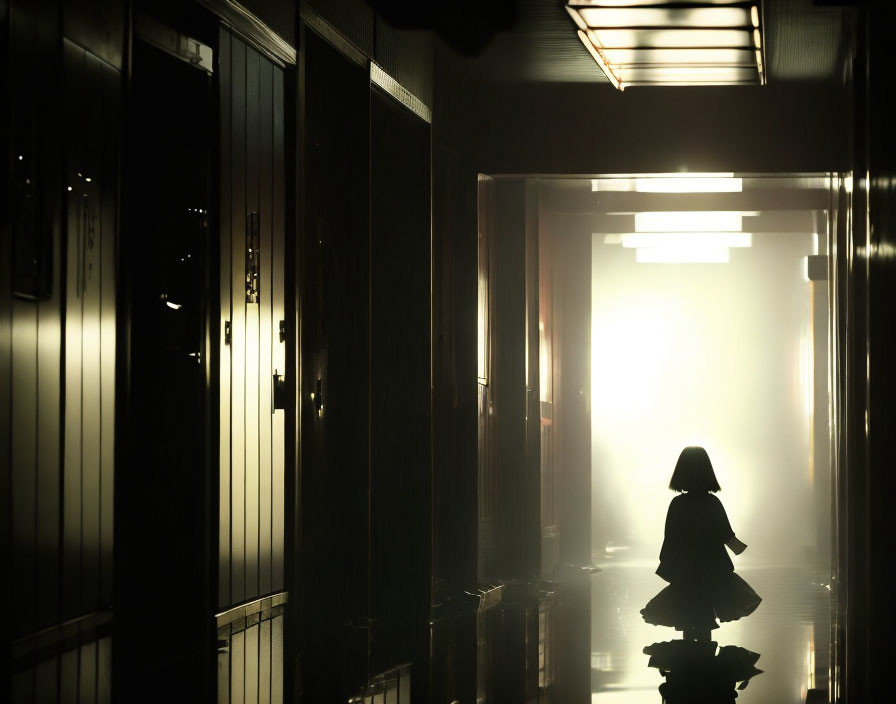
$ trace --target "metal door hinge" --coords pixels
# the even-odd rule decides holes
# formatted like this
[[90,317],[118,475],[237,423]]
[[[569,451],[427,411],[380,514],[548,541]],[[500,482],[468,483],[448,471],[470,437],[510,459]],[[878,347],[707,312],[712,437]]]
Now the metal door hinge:
[[224,323],[224,341],[225,345],[231,345],[232,336],[231,323],[228,319]]

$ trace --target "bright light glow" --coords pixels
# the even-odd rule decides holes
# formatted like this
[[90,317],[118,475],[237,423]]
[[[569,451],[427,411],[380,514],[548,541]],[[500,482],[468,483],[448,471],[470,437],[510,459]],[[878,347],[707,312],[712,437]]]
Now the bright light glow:
[[742,215],[756,215],[739,211],[661,211],[635,213],[635,232],[737,232],[742,230]]
[[755,82],[756,67],[752,65],[730,67],[705,65],[707,66],[655,66],[626,68],[623,73],[626,82],[637,83],[655,83],[731,84]]
[[621,244],[625,248],[666,247],[687,248],[752,247],[752,233],[712,232],[684,233],[673,232],[672,233],[626,233],[621,236]]
[[581,31],[588,30],[588,25],[581,16],[578,11],[566,5],[566,9],[571,18],[572,18]]
[[752,62],[749,52],[733,48],[671,48],[625,49],[602,49],[604,57],[613,67],[650,64],[677,66],[698,65],[752,66]]
[[655,48],[732,48],[749,46],[749,32],[740,29],[602,29],[595,33],[600,35],[597,41],[601,48],[632,48],[636,47]]
[[618,77],[613,72],[604,60],[597,47],[599,43],[593,32],[589,30],[587,34],[579,29],[578,34],[580,39],[608,79],[620,92],[623,88]]
[[609,1],[569,0],[566,9],[579,31],[584,32],[588,42],[580,34],[580,38],[607,77],[620,90],[629,85],[703,85],[752,84],[764,82],[761,58],[754,62],[751,48],[761,49],[758,7],[731,2],[717,2],[695,7],[671,6],[664,0]]
[[657,173],[635,178],[596,178],[591,180],[592,191],[621,192],[634,192],[692,193],[707,192],[742,192],[742,178],[734,178],[734,173],[677,172],[679,173]]
[[730,261],[729,249],[724,247],[692,246],[694,247],[649,247],[636,249],[636,262],[643,263],[681,264],[686,263],[726,263]]
[[799,373],[803,410],[806,417],[812,416],[814,409],[814,346],[812,338],[813,332],[810,320],[807,332],[800,338],[799,353]]
[[744,27],[749,21],[746,8],[726,7],[680,8],[675,9],[659,8],[634,8],[622,9],[593,7],[595,8],[581,8],[578,12],[588,26],[594,28],[663,27],[688,27],[725,28]]
[[692,176],[684,174],[676,177],[646,178],[635,179],[636,191],[641,192],[676,193],[738,192],[742,192],[742,179],[729,177],[706,177]]
[[166,306],[174,310],[178,310],[182,308],[182,304],[180,304],[174,303],[170,301],[166,301]]

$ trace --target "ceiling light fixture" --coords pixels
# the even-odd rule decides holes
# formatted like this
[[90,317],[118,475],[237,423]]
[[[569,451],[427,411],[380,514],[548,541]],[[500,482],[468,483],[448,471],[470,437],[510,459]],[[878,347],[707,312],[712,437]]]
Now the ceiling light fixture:
[[641,233],[650,232],[656,233],[671,232],[742,232],[742,217],[758,215],[754,212],[734,211],[661,211],[659,212],[639,212],[634,214],[635,226],[635,232]]
[[565,8],[578,28],[578,36],[610,82],[621,91],[628,86],[653,85],[734,85],[766,83],[763,55],[761,0],[752,3],[741,0],[694,0],[687,2],[672,0],[568,0]]
[[672,264],[695,263],[703,264],[708,263],[728,263],[730,259],[729,249],[725,247],[701,247],[692,248],[660,247],[637,248],[635,257],[637,263],[655,263]]
[[747,248],[752,246],[752,234],[735,232],[699,232],[695,233],[673,232],[666,233],[626,233],[621,235],[621,245],[626,248],[666,247],[685,248],[705,248],[732,247]]
[[592,178],[592,191],[615,192],[671,193],[700,193],[743,192],[743,178],[735,178],[733,173],[713,173],[682,172],[678,173],[659,173],[635,177],[619,178]]

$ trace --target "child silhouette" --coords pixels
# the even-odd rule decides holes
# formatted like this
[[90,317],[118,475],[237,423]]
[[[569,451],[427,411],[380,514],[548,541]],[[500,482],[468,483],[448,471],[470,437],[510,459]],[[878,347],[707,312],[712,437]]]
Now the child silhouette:
[[762,600],[745,581],[734,573],[734,566],[724,547],[739,555],[748,547],[737,539],[730,525],[723,505],[715,495],[720,489],[707,453],[702,447],[686,447],[681,453],[668,488],[681,493],[672,499],[667,513],[664,541],[656,574],[670,584],[649,601],[641,613],[646,622],[656,625],[669,626],[682,631],[684,639],[709,640],[711,630],[719,627],[715,620],[732,621],[751,614]]

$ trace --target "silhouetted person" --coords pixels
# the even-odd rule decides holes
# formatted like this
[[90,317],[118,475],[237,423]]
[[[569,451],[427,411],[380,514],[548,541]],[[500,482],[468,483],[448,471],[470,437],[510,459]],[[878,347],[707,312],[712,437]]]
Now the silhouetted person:
[[658,668],[666,680],[659,688],[664,704],[731,704],[738,696],[736,689],[744,690],[751,678],[763,672],[754,666],[759,658],[758,654],[737,646],[725,646],[717,650],[717,644],[713,642],[673,641],[658,643],[645,647],[643,653],[650,655],[649,667]]
[[717,617],[722,621],[733,621],[752,613],[762,600],[745,581],[735,574],[726,546],[739,555],[747,546],[736,538],[720,500],[713,494],[720,489],[707,453],[702,447],[687,447],[681,453],[668,488],[681,493],[671,501],[666,518],[664,543],[660,555],[660,564],[655,573],[670,584],[652,599],[641,612],[646,622],[656,625],[670,626],[682,631],[685,639],[709,640],[711,630],[718,628]]

